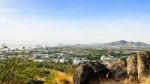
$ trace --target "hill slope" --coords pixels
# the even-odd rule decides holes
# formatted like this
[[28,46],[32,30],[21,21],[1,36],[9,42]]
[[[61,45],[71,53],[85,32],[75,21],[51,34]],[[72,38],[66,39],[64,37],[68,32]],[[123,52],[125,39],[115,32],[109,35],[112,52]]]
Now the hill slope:
[[83,44],[69,45],[64,45],[60,47],[63,47],[77,48],[150,48],[150,44],[147,44],[143,42],[130,42],[123,40],[119,40],[121,41],[117,41],[108,43],[100,44],[101,43],[88,44]]

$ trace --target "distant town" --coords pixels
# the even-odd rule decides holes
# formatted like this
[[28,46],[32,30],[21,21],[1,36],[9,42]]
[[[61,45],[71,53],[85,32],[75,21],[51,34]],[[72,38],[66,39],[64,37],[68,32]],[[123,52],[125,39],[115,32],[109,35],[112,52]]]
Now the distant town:
[[[75,64],[80,64],[85,63],[90,61],[97,62],[97,61],[102,62],[107,64],[108,63],[111,61],[115,61],[115,60],[123,58],[127,58],[130,54],[135,53],[142,50],[134,50],[130,48],[125,49],[123,48],[111,49],[93,48],[85,48],[78,47],[78,48],[67,46],[48,47],[44,47],[40,45],[37,45],[36,48],[30,48],[22,47],[21,49],[15,48],[17,49],[10,49],[7,45],[3,44],[1,44],[0,49],[0,59],[4,59],[14,57],[26,59],[27,57],[30,60],[36,61],[38,62],[49,61],[57,63],[71,63],[77,65]],[[120,41],[124,43],[126,42]]]

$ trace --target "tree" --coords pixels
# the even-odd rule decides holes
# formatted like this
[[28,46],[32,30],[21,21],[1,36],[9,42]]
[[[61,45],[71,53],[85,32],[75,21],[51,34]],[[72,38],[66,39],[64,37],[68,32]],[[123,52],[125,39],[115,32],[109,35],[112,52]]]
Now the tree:
[[36,63],[32,61],[26,60],[20,58],[16,58],[15,57],[11,58],[8,58],[4,60],[1,60],[0,69],[0,83],[3,84],[3,83],[10,84],[16,84],[22,82],[28,81],[31,80],[38,74],[39,70],[37,67],[37,64]]

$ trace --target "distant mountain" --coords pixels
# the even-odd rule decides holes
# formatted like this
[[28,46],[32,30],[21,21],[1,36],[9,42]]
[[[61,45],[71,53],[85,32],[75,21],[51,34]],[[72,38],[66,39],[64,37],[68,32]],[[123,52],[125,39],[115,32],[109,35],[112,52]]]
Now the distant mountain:
[[77,48],[132,48],[130,47],[135,48],[150,48],[150,44],[148,44],[141,42],[130,42],[123,40],[119,40],[121,41],[117,41],[108,43],[100,44],[101,43],[88,44],[82,44],[70,45],[60,46],[63,47]]
[[145,48],[150,47],[150,45],[142,42],[130,42],[123,40],[119,40],[121,41],[110,42],[112,43],[106,43],[102,45],[105,47],[110,47],[114,48],[127,47],[140,48]]
[[119,40],[121,41],[110,42],[112,43],[107,43],[104,45],[128,45],[130,43],[124,40]]

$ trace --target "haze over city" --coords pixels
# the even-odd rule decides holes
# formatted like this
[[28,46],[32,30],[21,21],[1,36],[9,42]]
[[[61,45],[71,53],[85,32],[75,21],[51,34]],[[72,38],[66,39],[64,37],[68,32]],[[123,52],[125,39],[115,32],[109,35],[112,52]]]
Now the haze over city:
[[135,41],[135,42],[139,41],[143,42],[150,43],[149,37],[150,35],[149,31],[150,29],[150,23],[149,25],[150,19],[150,1],[148,0],[134,0],[45,0],[44,2],[41,0],[0,0],[0,43],[29,44],[57,44],[62,43],[66,44],[87,43],[103,43],[115,41],[120,40]]
[[0,0],[0,84],[150,84],[150,16],[150,0]]

